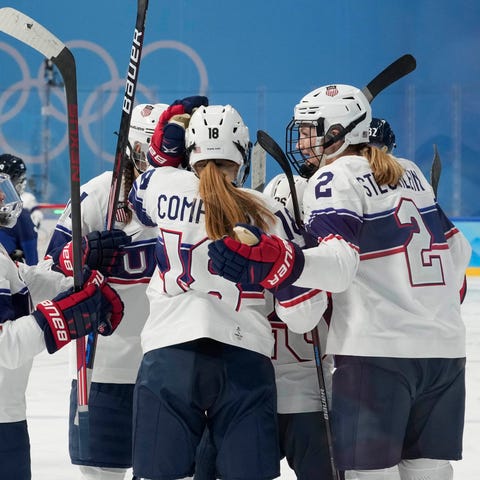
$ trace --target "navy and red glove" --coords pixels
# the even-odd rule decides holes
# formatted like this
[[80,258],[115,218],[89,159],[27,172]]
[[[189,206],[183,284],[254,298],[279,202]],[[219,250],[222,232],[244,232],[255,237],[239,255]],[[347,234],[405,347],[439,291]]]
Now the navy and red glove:
[[74,339],[83,337],[93,331],[105,336],[109,335],[115,331],[123,316],[124,305],[122,301],[116,292],[108,285],[100,272],[84,267],[83,274],[85,280],[81,290],[75,292],[73,288],[56,296],[53,300],[46,300],[37,305],[33,315],[43,332],[48,353],[54,353]]
[[191,96],[181,100],[177,100],[164,111],[160,117],[153,134],[147,155],[147,158],[150,164],[155,167],[170,166],[177,167],[186,165],[185,130],[188,126],[191,116],[195,109],[201,106],[208,106],[208,98],[203,96]]
[[[126,235],[124,231],[117,229],[102,231],[95,231],[91,232],[82,238],[82,263],[92,269],[98,270],[103,274],[107,276],[114,274],[123,261],[123,256],[125,252],[123,248],[131,242],[131,237]],[[66,276],[73,276],[73,259],[72,242],[68,242],[59,253],[58,259],[54,259],[56,265]]]
[[248,230],[259,240],[253,247],[229,237],[209,243],[208,252],[213,270],[221,276],[236,283],[251,284],[260,284],[263,288],[274,291],[281,287],[291,285],[301,274],[304,264],[304,256],[300,247],[293,243],[274,235],[268,234],[256,227],[244,224],[237,224]]

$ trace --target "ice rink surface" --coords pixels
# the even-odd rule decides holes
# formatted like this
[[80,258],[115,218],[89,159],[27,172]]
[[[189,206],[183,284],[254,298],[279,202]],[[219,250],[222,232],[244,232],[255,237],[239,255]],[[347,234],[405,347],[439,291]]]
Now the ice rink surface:
[[[32,469],[32,480],[73,480],[78,479],[77,469],[70,464],[68,453],[67,421],[70,378],[68,374],[67,359],[67,348],[53,355],[41,354],[35,360],[27,393],[28,422],[31,439]],[[467,330],[467,402],[464,441],[463,461],[453,462],[456,480],[478,480],[480,476],[480,319],[480,277],[469,277],[468,282],[468,294],[462,307],[463,315]],[[281,480],[294,480],[295,476],[283,460]],[[125,478],[130,480],[131,476]]]

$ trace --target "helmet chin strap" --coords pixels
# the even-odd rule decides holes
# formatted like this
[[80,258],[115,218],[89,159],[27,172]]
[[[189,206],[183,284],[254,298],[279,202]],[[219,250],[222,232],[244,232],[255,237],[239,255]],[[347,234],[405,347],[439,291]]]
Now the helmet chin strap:
[[[332,137],[326,142],[320,146],[319,143],[321,139],[320,138],[317,140],[317,144],[314,149],[316,156],[319,160],[319,164],[318,169],[326,165],[327,160],[331,159],[336,157],[345,151],[349,144],[345,139],[344,142],[334,153],[328,154],[324,153],[326,148],[327,148],[340,140],[344,139],[347,132],[344,131]],[[320,153],[320,147],[322,148],[322,153]]]
[[345,151],[350,144],[346,141],[344,141],[344,142],[339,149],[334,152],[330,154],[324,154],[322,158],[321,166],[325,165],[327,160],[338,157],[339,155]]
[[315,155],[319,160],[319,164],[317,168],[317,169],[323,167],[326,163],[326,157],[324,153],[325,148],[321,141],[325,138],[322,136],[317,136],[316,140],[316,144],[314,148]]
[[[351,122],[349,125],[336,135],[332,136],[322,145],[323,151],[335,143],[345,138],[345,136],[349,133],[361,122],[366,118],[366,112],[357,119]],[[327,160],[337,157],[346,150],[346,149],[351,143],[344,140],[344,142],[340,148],[334,152],[330,154],[322,154],[320,158],[320,163],[319,168],[325,165]]]

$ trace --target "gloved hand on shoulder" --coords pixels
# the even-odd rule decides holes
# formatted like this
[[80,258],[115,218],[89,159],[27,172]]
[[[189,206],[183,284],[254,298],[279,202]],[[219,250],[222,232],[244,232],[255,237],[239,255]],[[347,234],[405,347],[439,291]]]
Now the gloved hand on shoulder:
[[82,272],[84,281],[81,290],[77,291],[72,288],[58,295],[52,300],[47,300],[38,304],[32,315],[43,332],[48,353],[53,353],[67,344],[73,339],[84,337],[93,331],[105,336],[112,334],[118,326],[123,316],[124,306],[122,301],[114,289],[107,284],[105,278],[100,272],[84,267]]
[[210,243],[208,247],[208,253],[211,260],[213,270],[221,276],[236,283],[251,284],[258,284],[274,293],[279,288],[291,285],[301,274],[304,264],[304,256],[300,247],[293,243],[274,235],[267,234],[255,226],[244,224],[237,224],[245,229],[257,238],[257,243],[252,245],[253,242],[245,243],[228,236]]
[[208,106],[208,98],[204,96],[192,96],[177,100],[164,111],[160,117],[151,140],[147,157],[150,164],[155,167],[170,166],[177,167],[186,165],[185,135],[185,131],[188,126],[191,116],[196,109],[201,106]]

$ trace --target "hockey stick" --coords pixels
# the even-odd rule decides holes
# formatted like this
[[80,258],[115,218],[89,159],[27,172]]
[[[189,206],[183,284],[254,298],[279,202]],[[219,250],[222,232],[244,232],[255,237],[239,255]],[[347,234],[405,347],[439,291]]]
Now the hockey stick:
[[[137,0],[137,14],[129,62],[120,123],[118,133],[117,142],[111,181],[106,219],[106,230],[111,230],[114,226],[123,174],[125,166],[125,159],[128,136],[132,112],[135,96],[139,71],[144,38],[146,16],[148,7],[148,0]],[[98,334],[93,331],[88,337],[86,357],[88,386],[90,386],[96,350]]]
[[144,39],[145,23],[148,6],[148,0],[137,0],[137,12],[136,21],[127,73],[127,77],[122,109],[121,119],[119,128],[113,169],[111,186],[109,196],[106,224],[107,229],[113,228],[114,224],[121,184],[125,163],[125,155],[128,139],[128,135],[135,96],[141,59],[141,55]]
[[[412,71],[416,68],[416,60],[412,55],[406,54],[401,57],[388,66],[362,89],[362,92],[370,103],[377,95],[387,87]],[[300,229],[303,225],[292,171],[289,161],[281,148],[266,132],[259,130],[257,133],[257,141],[266,151],[270,155],[275,159],[282,169],[286,176],[290,188],[295,220]],[[332,435],[329,418],[329,412],[324,375],[323,375],[321,347],[319,338],[318,327],[316,327],[311,331],[312,335],[313,345],[323,411],[325,420],[326,432],[331,464],[332,477],[336,480],[339,478],[339,473],[336,467],[333,454],[333,444]],[[235,232],[240,239],[241,233]]]
[[[303,232],[303,224],[292,170],[289,162],[285,154],[279,145],[265,132],[260,129],[257,133],[257,141],[274,160],[279,164],[287,179],[290,188],[294,217],[295,221],[299,229]],[[325,380],[323,371],[321,357],[322,359],[321,346],[319,338],[318,326],[315,326],[311,331],[316,368],[319,385],[322,408],[325,422],[325,426],[331,466],[332,480],[339,480],[339,474],[334,460],[332,431],[330,424],[329,411]],[[241,233],[235,229],[235,231],[240,240]]]
[[362,92],[370,103],[379,93],[392,84],[413,71],[416,67],[416,59],[410,54],[405,54],[392,63],[381,72],[362,89]]
[[281,148],[269,134],[264,131],[260,130],[257,133],[257,142],[279,165],[286,176],[291,193],[294,217],[296,223],[299,228],[303,230],[303,223],[300,211],[298,198],[295,186],[295,183],[292,170],[289,162],[285,154]]
[[[411,54],[405,54],[393,62],[381,72],[361,90],[369,103],[382,91],[387,87],[411,72],[416,68],[416,60]],[[366,113],[365,111],[360,117],[353,121],[340,132],[332,137],[322,145],[325,148],[329,147],[338,141],[343,139],[347,133],[353,130],[359,123],[365,119]]]
[[251,174],[251,188],[258,191],[262,192],[265,186],[266,180],[266,152],[257,141],[254,145],[252,151],[252,156],[251,163],[252,167]]
[[430,181],[436,200],[437,198],[437,194],[439,182],[441,174],[442,167],[440,158],[436,144],[434,144],[434,155],[431,167],[430,177]]
[[[24,14],[10,7],[0,8],[0,30],[21,41],[41,53],[57,67],[62,77],[65,88],[68,118],[69,151],[70,163],[70,199],[72,230],[73,276],[75,290],[80,290],[83,282],[82,278],[81,221],[80,190],[79,142],[78,133],[78,113],[76,67],[75,60],[70,50],[57,38],[40,24]],[[79,445],[81,454],[88,455],[89,441],[88,406],[86,384],[85,347],[85,339],[76,339],[77,357],[78,408],[77,410],[79,426]]]

